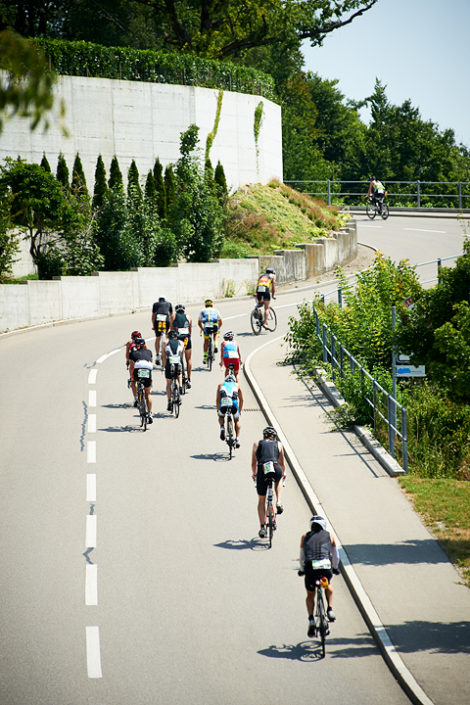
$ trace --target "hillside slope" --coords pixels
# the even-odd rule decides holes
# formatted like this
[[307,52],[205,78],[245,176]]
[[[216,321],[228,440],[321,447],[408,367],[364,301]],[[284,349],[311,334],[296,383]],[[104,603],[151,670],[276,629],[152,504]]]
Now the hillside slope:
[[227,236],[222,251],[222,257],[240,257],[259,254],[268,254],[278,249],[292,249],[297,244],[308,242],[320,237],[330,237],[331,233],[338,230],[347,218],[334,207],[329,207],[322,201],[316,200],[277,181],[271,181],[268,185],[255,184],[243,187],[230,197]]

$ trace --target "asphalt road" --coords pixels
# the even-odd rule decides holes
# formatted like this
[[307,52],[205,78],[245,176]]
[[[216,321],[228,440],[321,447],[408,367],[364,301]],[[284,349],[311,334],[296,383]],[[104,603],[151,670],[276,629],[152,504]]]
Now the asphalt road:
[[[332,703],[396,705],[409,702],[390,674],[341,578],[335,580],[335,610],[338,616],[327,645],[327,659],[320,660],[317,642],[307,639],[303,583],[296,575],[299,537],[308,527],[309,511],[291,476],[285,490],[285,510],[271,551],[257,536],[256,495],[250,476],[251,447],[266,423],[246,385],[240,451],[228,462],[225,444],[220,441],[214,406],[216,386],[222,376],[218,367],[210,373],[201,367],[201,339],[195,334],[193,387],[184,400],[179,420],[166,414],[163,375],[155,370],[153,392],[155,423],[143,434],[127,388],[123,346],[133,328],[150,337],[150,312],[42,329],[0,338],[0,356],[4,377],[1,401],[0,541],[3,563],[0,575],[2,652],[0,663],[0,704],[9,705],[109,705],[190,704],[278,705],[326,700]],[[393,218],[379,224],[359,220],[359,241],[375,246],[396,259],[406,256],[414,263],[461,252],[463,234],[457,221]],[[249,327],[250,300],[221,303],[224,328],[236,331],[243,356],[267,340],[267,333],[255,339]],[[279,295],[275,303],[279,321],[277,334],[285,330],[298,302],[310,292],[301,290]],[[188,310],[195,320],[198,308]]]

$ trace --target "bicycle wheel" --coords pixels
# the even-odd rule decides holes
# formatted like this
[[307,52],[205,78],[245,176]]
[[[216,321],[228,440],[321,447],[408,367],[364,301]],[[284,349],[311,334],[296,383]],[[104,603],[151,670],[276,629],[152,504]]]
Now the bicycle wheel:
[[268,530],[269,544],[269,548],[271,548],[273,539],[275,523],[274,525],[274,508],[271,500],[268,506]]
[[178,418],[180,410],[180,406],[181,402],[179,389],[177,380],[173,380],[171,398],[172,396],[172,410],[175,415],[175,418]]
[[329,632],[328,620],[326,614],[322,591],[321,592],[321,588],[317,593],[317,602],[318,624],[318,632],[320,639],[321,643],[322,657],[325,658],[326,646],[326,637]]
[[384,202],[382,205],[382,209],[381,214],[382,219],[385,220],[389,217],[389,208],[388,204]]
[[261,331],[262,323],[260,320],[258,313],[258,309],[256,308],[251,312],[250,317],[250,322],[252,330],[255,335],[259,335]]
[[147,408],[146,404],[145,395],[141,387],[138,391],[138,404],[140,416],[141,426],[145,432],[146,431],[147,423]]
[[185,367],[185,361],[183,357],[182,364],[182,369],[181,373],[182,377],[182,394],[184,395],[186,392],[186,383],[187,381]]
[[234,444],[233,429],[233,420],[231,414],[227,414],[226,421],[226,441],[229,448],[229,459],[233,458],[232,457]]
[[373,220],[375,218],[376,214],[376,207],[372,202],[368,202],[366,206],[366,213],[369,218],[369,219]]
[[210,336],[208,341],[207,356],[207,365],[209,372],[212,369],[213,355],[212,339]]
[[264,326],[267,330],[273,332],[276,330],[277,324],[277,319],[276,312],[270,307],[268,310],[268,314],[266,323]]

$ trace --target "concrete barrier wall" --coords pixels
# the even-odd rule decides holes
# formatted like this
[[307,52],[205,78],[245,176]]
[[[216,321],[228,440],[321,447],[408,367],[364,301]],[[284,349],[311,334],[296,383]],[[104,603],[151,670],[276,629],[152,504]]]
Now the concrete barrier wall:
[[20,285],[0,285],[0,332],[61,320],[97,317],[129,312],[150,307],[161,295],[174,303],[189,304],[202,303],[206,297],[221,298],[246,295],[254,290],[259,273],[270,267],[276,270],[278,284],[294,281],[301,281],[332,269],[335,265],[351,261],[357,255],[357,236],[353,225],[330,239],[322,238],[316,242],[300,245],[294,250],[279,250],[273,255],[239,259],[226,259],[208,263],[184,263],[174,267],[162,268],[141,268],[128,272],[100,272],[90,277],[62,277],[52,281],[28,281]]
[[[54,90],[55,105],[49,129],[30,131],[29,121],[16,117],[6,121],[0,137],[0,158],[21,156],[28,161],[40,163],[44,152],[55,174],[59,152],[63,152],[71,173],[76,152],[80,154],[88,187],[92,193],[97,158],[100,153],[108,170],[112,156],[117,155],[125,182],[130,163],[134,158],[143,180],[158,156],[164,167],[177,161],[179,154],[180,133],[193,123],[198,125],[202,160],[208,133],[213,132],[219,96],[219,90],[197,87],[96,78],[61,76]],[[280,106],[260,96],[223,91],[219,124],[209,157],[214,167],[219,159],[223,165],[228,185],[235,189],[241,184],[258,182],[265,183],[274,178],[283,180],[281,112]],[[263,105],[262,122],[257,145],[254,134],[255,109],[261,101]],[[60,129],[58,107],[63,98],[66,109],[65,122],[69,135],[65,136]]]

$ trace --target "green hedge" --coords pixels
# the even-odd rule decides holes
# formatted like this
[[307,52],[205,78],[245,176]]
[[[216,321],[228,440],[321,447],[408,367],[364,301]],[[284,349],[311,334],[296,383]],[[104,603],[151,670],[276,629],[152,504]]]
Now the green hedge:
[[124,47],[108,47],[82,41],[74,41],[70,42],[39,37],[35,41],[42,49],[57,74],[94,77],[197,86],[260,95],[270,99],[275,98],[273,77],[249,67],[200,58],[187,54],[167,54],[159,51],[141,50]]

